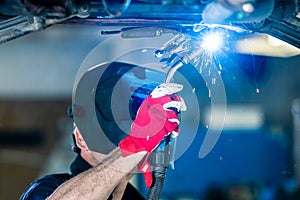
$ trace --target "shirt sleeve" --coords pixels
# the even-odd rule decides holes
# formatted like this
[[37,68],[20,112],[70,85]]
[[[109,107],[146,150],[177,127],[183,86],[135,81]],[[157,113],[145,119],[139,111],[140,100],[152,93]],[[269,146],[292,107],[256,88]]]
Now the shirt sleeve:
[[54,192],[60,185],[72,177],[68,174],[57,174],[55,175],[48,175],[37,180],[30,184],[28,188],[26,189],[22,195],[21,194],[20,200],[44,200]]

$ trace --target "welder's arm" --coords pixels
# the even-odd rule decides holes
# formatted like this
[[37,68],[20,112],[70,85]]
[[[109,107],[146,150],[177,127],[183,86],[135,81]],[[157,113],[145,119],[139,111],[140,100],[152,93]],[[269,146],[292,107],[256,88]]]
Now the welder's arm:
[[[140,152],[127,157],[122,157],[120,149],[116,148],[106,157],[102,164],[92,168],[91,169],[80,174],[71,179],[59,187],[47,200],[78,200],[101,199],[107,199],[116,187],[122,181],[127,177],[130,172],[135,172],[138,164],[144,157],[146,155],[146,151]],[[117,196],[121,196],[118,193]]]
[[178,135],[178,131],[179,119],[177,115],[177,111],[185,110],[185,105],[182,99],[173,94],[182,90],[182,86],[177,84],[162,84],[156,88],[143,102],[138,111],[137,116],[132,125],[129,135],[120,142],[119,147],[113,151],[103,160],[101,164],[87,171],[82,173],[68,181],[57,189],[47,200],[71,200],[107,199],[112,193],[116,200],[121,197],[129,175],[137,171],[137,166],[139,166],[140,172],[146,173],[146,185],[152,183],[150,167],[147,161],[147,157],[151,151],[153,151],[165,137],[171,134]]

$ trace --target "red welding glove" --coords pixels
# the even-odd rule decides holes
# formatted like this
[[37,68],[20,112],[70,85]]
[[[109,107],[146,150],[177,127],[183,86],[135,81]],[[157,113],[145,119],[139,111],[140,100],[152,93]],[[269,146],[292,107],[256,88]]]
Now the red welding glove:
[[147,160],[147,159],[150,154],[159,144],[165,137],[171,134],[172,137],[176,137],[178,134],[178,128],[180,120],[176,113],[186,110],[185,102],[178,96],[174,94],[182,90],[183,86],[178,84],[172,83],[165,83],[156,87],[152,92],[143,102],[140,107],[138,111],[137,116],[132,125],[131,130],[128,136],[123,139],[119,144],[121,151],[123,156],[127,156],[141,151],[147,151],[148,153],[144,161],[138,170],[143,173],[145,177],[145,182],[147,187],[150,187],[152,183],[152,174],[150,169],[150,165]]

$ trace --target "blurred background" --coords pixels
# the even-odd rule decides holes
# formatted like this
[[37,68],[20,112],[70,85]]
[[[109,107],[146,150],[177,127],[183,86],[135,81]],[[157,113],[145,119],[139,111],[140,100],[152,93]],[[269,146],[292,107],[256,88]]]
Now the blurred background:
[[[198,152],[205,134],[205,124],[200,124],[199,131],[193,143],[180,159],[176,161],[175,170],[168,173],[164,191],[167,196],[204,195],[205,191],[211,186],[213,190],[230,186],[230,192],[238,193],[242,190],[250,190],[251,195],[256,195],[263,191],[265,186],[271,188],[269,192],[286,189],[290,190],[295,189],[297,181],[295,174],[298,167],[296,163],[297,157],[294,147],[299,141],[295,140],[294,134],[299,134],[297,116],[293,117],[292,110],[293,102],[299,106],[296,99],[300,97],[300,56],[282,57],[274,57],[239,54],[227,55],[224,66],[223,75],[228,105],[228,115],[232,109],[233,120],[230,125],[226,126],[213,150],[203,159],[198,158]],[[0,174],[0,191],[1,199],[17,199],[28,184],[36,178],[47,173],[69,171],[68,167],[74,156],[71,149],[72,143],[71,136],[72,122],[67,116],[67,108],[71,103],[72,89],[76,74],[83,60],[91,50],[104,39],[99,35],[101,28],[92,26],[80,25],[68,25],[64,24],[51,27],[41,32],[33,33],[29,35],[1,45],[0,50],[1,63],[0,92],[1,104],[0,115]],[[237,120],[234,115],[238,116]]]
[[[300,199],[298,187],[300,182],[300,52],[298,45],[289,44],[264,33],[244,36],[235,41],[234,51],[220,57],[223,79],[226,92],[227,108],[225,123],[219,139],[210,153],[203,158],[199,158],[199,149],[203,142],[207,129],[205,110],[206,101],[208,101],[207,91],[200,92],[201,120],[194,140],[187,150],[175,163],[175,170],[168,170],[162,199],[245,200]],[[76,155],[71,151],[72,143],[72,122],[67,116],[67,107],[71,104],[73,85],[78,69],[88,54],[101,42],[111,36],[100,34],[104,30],[116,30],[121,26],[99,26],[84,24],[65,23],[52,25],[46,29],[13,40],[0,45],[0,199],[18,199],[26,187],[35,179],[46,174],[69,172],[69,165]],[[140,176],[134,183],[142,193],[147,193]],[[186,128],[181,134],[189,134]],[[193,114],[186,118],[194,118]]]

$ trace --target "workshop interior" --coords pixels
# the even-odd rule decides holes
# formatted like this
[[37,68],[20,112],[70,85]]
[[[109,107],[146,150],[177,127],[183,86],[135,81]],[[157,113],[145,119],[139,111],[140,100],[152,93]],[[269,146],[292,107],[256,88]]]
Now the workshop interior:
[[[75,157],[72,147],[72,121],[66,113],[71,104],[74,109],[74,120],[86,133],[87,143],[95,150],[108,152],[116,146],[119,138],[110,135],[111,130],[121,135],[127,132],[140,104],[155,87],[164,82],[182,83],[184,89],[180,94],[187,104],[187,111],[181,113],[180,135],[170,143],[169,153],[171,157],[167,167],[164,183],[158,199],[175,200],[300,200],[300,0],[101,0],[0,0],[0,199],[18,199],[27,186],[37,178],[47,174],[69,172],[69,165]],[[131,181],[146,198],[149,189],[145,187],[142,176],[138,174]],[[110,101],[97,105],[86,95],[86,91],[91,91],[92,95]],[[85,74],[93,69],[101,73],[101,78]],[[82,108],[74,104],[74,100],[81,105],[87,104],[85,115],[80,114]],[[89,88],[79,86],[83,79],[94,85]],[[92,87],[98,83],[100,87],[96,92]],[[86,125],[97,120],[97,125]]]

